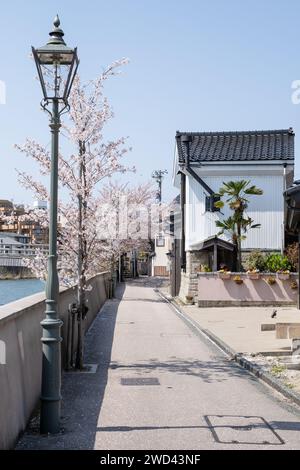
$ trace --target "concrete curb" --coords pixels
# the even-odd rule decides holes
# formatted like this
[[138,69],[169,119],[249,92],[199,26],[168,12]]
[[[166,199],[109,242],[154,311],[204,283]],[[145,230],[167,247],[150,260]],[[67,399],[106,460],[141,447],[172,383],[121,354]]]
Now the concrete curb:
[[300,394],[290,389],[283,384],[269,373],[265,371],[259,366],[246,359],[242,354],[237,352],[210,331],[203,328],[198,324],[194,320],[181,310],[177,303],[175,303],[173,299],[169,299],[157,289],[155,290],[170,306],[175,312],[186,324],[190,328],[198,335],[214,344],[216,346],[224,353],[236,362],[242,367],[261,380],[266,383],[280,393],[291,400],[298,405],[300,405]]

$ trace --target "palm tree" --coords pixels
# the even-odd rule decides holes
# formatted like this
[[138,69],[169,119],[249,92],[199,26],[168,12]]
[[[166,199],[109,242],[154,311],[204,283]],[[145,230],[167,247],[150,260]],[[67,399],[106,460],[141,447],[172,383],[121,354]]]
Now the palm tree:
[[233,214],[226,219],[216,221],[216,226],[221,229],[218,235],[226,233],[226,232],[230,234],[232,241],[235,246],[235,269],[240,272],[242,268],[241,255],[241,241],[244,240],[249,229],[260,227],[260,224],[254,224],[252,219],[245,214],[249,201],[246,196],[253,195],[262,195],[263,191],[254,185],[250,185],[250,180],[241,180],[239,181],[235,181],[223,182],[223,186],[221,187],[217,196],[222,197],[227,197],[225,201],[221,200],[216,202],[215,205],[218,208],[223,208],[226,202],[233,213]]

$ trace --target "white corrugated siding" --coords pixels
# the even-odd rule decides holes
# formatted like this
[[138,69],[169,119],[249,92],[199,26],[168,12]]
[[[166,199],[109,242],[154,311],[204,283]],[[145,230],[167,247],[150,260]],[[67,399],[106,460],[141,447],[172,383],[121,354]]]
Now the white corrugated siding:
[[[249,196],[250,202],[247,213],[254,221],[254,223],[260,223],[261,227],[257,229],[253,229],[248,232],[247,239],[242,243],[243,249],[262,249],[281,250],[282,246],[283,206],[284,203],[282,194],[283,190],[283,179],[282,175],[270,175],[248,176],[242,174],[238,176],[206,176],[202,178],[216,193],[222,185],[223,181],[246,179],[250,179],[251,183],[262,189],[265,193],[261,196]],[[186,234],[187,250],[194,243],[205,240],[208,237],[217,234],[218,230],[215,225],[215,220],[220,217],[227,217],[230,211],[223,208],[224,216],[219,213],[215,213],[205,212],[205,199],[206,193],[200,184],[192,178],[188,176],[187,181],[187,197],[186,224]]]

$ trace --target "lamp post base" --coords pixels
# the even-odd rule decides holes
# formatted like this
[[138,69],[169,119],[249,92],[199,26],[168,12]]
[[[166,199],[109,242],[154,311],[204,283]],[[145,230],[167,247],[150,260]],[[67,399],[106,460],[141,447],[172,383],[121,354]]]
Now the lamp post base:
[[60,415],[61,411],[60,402],[61,398],[53,398],[41,397],[42,403],[41,409],[40,424],[40,434],[56,434],[60,432]]
[[60,330],[63,323],[59,318],[52,318],[46,317],[41,323],[43,330],[43,336],[41,339],[43,346],[42,373],[41,411],[40,422],[40,430],[41,434],[54,434],[60,432],[60,411],[61,397],[60,393],[61,385],[61,351],[60,344],[62,340],[60,333]]

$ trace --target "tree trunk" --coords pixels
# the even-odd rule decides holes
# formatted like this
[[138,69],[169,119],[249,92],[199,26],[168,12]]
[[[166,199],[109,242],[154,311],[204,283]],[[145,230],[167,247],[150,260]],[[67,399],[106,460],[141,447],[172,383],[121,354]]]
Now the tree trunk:
[[237,272],[238,270],[238,247],[236,242],[234,242],[233,260],[232,266],[232,270],[233,272]]
[[241,272],[242,268],[241,250],[241,227],[239,224],[237,227],[237,268],[238,272]]
[[83,369],[83,326],[83,319],[85,312],[85,305],[86,301],[85,294],[85,286],[86,280],[85,275],[86,269],[86,244],[84,226],[84,222],[86,215],[86,205],[87,205],[85,189],[85,175],[86,171],[85,164],[85,143],[80,141],[79,149],[79,153],[82,158],[81,159],[79,169],[79,180],[81,189],[84,189],[83,194],[79,193],[77,197],[78,199],[78,246],[77,271],[78,275],[77,298],[77,306],[78,310],[77,319],[77,345],[75,365],[75,369]]

